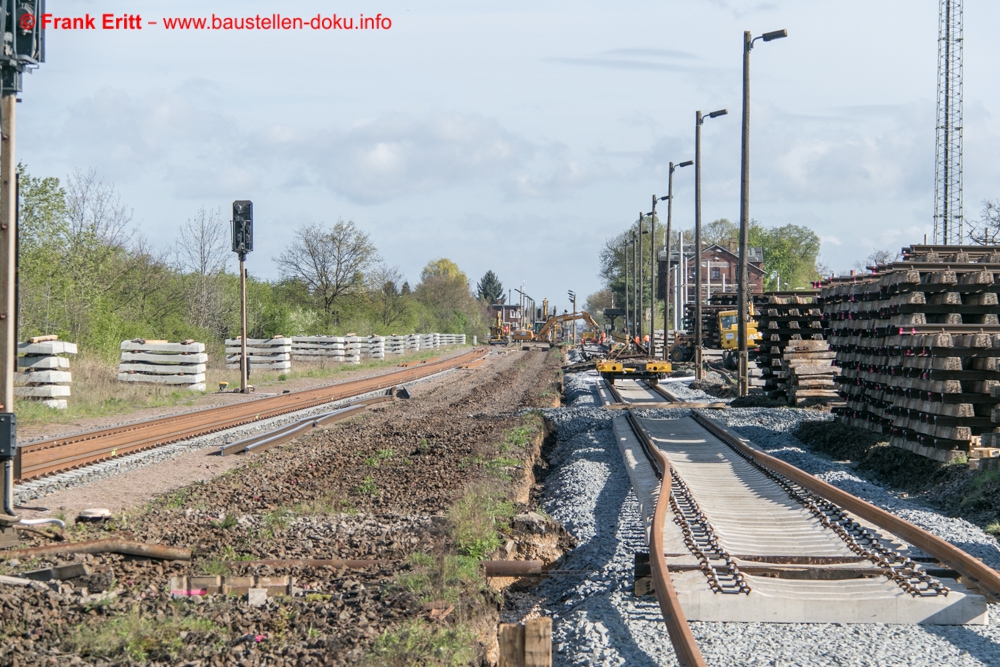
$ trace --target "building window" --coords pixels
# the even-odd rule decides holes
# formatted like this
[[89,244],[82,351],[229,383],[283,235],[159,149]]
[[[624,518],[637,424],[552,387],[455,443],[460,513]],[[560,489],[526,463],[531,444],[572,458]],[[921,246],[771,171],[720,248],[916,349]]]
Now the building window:
[[720,268],[714,267],[712,268],[711,269],[711,277],[713,280],[717,280],[721,278],[721,275]]

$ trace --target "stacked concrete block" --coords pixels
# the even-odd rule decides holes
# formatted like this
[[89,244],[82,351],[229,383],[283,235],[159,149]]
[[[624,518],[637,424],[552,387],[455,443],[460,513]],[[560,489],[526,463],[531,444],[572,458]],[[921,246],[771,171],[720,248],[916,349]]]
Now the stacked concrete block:
[[123,341],[120,345],[121,351],[118,380],[124,382],[183,386],[193,391],[204,391],[208,357],[203,343],[188,341],[176,343],[138,339]]
[[420,337],[419,350],[432,350],[437,348],[434,334],[421,334]]
[[368,338],[366,349],[367,349],[367,357],[371,359],[385,359],[385,338],[380,336],[372,336]]
[[[281,336],[276,336],[269,339],[247,339],[247,356],[251,370],[286,370],[291,368],[292,339]],[[240,369],[241,339],[225,339],[226,351],[226,369]]]
[[411,334],[406,337],[405,351],[410,352],[415,352],[420,350],[420,336],[417,334]]
[[331,336],[297,336],[292,338],[292,359],[302,361],[315,361],[326,360],[336,362],[343,362],[345,357],[346,341],[345,337]]
[[361,361],[363,347],[367,344],[367,339],[363,337],[353,336],[346,337],[344,363],[359,364]]
[[77,354],[77,344],[56,340],[41,340],[31,339],[36,342],[18,343],[18,373],[14,375],[15,396],[35,400],[55,409],[67,409],[66,398],[70,396],[71,373],[69,369],[69,359],[62,355]]
[[385,353],[388,355],[401,355],[406,352],[407,336],[398,336],[394,335],[385,338]]

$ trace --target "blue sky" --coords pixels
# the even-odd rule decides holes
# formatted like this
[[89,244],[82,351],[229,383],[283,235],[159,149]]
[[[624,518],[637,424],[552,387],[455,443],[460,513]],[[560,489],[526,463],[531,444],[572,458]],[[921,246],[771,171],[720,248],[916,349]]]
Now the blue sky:
[[[274,31],[260,32],[170,31],[151,25],[140,31],[48,32],[46,64],[26,77],[18,119],[18,156],[33,174],[60,176],[91,168],[117,186],[143,232],[161,246],[172,244],[172,231],[203,206],[228,210],[234,199],[254,200],[257,236],[249,270],[264,277],[278,276],[272,261],[297,225],[351,218],[372,236],[383,258],[415,282],[428,260],[450,257],[475,281],[489,268],[510,288],[524,282],[529,295],[561,304],[568,288],[584,296],[600,288],[597,255],[602,244],[648,208],[651,193],[665,194],[667,164],[692,158],[695,111],[728,108],[731,115],[707,122],[703,129],[703,219],[738,218],[742,31],[788,30],[789,38],[757,46],[752,53],[751,215],[766,225],[802,224],[813,228],[823,240],[821,258],[832,270],[845,270],[874,250],[920,242],[932,229],[938,2],[829,0],[600,2],[424,2],[321,2],[48,0],[48,11],[58,15],[141,13],[144,21],[180,16],[296,15],[388,15],[394,23],[388,31]],[[1000,24],[1000,4],[967,2],[965,40],[965,213],[977,219],[984,198],[1000,198],[1000,124],[994,114],[1000,95],[992,69],[1000,54],[993,28]],[[675,173],[675,225],[693,226],[693,172]]]

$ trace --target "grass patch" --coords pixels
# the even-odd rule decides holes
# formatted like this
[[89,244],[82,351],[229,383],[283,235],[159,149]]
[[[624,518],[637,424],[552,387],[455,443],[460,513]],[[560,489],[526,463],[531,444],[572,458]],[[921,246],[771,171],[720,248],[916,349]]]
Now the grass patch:
[[361,495],[374,496],[378,494],[378,488],[371,476],[367,476],[363,482],[355,488],[356,492]]
[[302,516],[324,516],[343,513],[352,514],[357,513],[357,510],[349,500],[337,494],[330,493],[321,497],[310,500],[297,503],[292,507],[291,513]]
[[1000,534],[1000,521],[995,520],[984,528],[984,532],[993,536],[996,537]]
[[386,631],[377,639],[370,654],[363,664],[369,667],[408,667],[414,665],[441,667],[462,667],[475,663],[478,652],[475,646],[475,633],[463,624],[448,626],[427,623],[419,619],[405,622],[399,627]]
[[234,513],[227,513],[223,518],[217,521],[212,521],[211,524],[215,528],[227,530],[236,526],[238,522]]
[[513,504],[502,499],[498,493],[486,490],[470,490],[458,500],[449,512],[448,517],[452,527],[452,536],[456,548],[461,555],[481,560],[500,547],[503,542],[499,530],[501,520],[513,518],[516,510]]
[[221,632],[222,628],[208,619],[167,617],[158,621],[155,614],[143,614],[138,607],[133,607],[129,612],[107,619],[103,619],[94,627],[79,625],[72,629],[66,641],[66,647],[71,651],[82,656],[101,658],[123,656],[134,662],[139,662],[175,660],[183,650],[183,642],[180,636],[181,632],[201,633],[206,635]]

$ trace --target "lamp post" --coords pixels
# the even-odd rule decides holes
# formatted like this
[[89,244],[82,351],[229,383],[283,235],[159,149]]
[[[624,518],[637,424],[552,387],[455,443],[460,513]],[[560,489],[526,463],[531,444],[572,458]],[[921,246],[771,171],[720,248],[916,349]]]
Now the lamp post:
[[638,253],[635,257],[635,264],[637,272],[637,287],[636,291],[637,297],[636,322],[637,336],[640,344],[642,343],[644,314],[643,307],[644,271],[642,266],[643,258],[643,251],[642,236],[647,233],[643,227],[644,215],[640,210],[638,221]]
[[623,330],[626,335],[630,337],[629,328],[630,309],[629,296],[629,280],[630,276],[629,269],[629,252],[630,238],[626,236],[624,244],[624,288],[625,296]]
[[[666,274],[664,297],[664,332],[663,359],[668,360],[668,351],[667,347],[669,324],[669,296],[670,266],[672,210],[672,180],[675,169],[692,165],[693,161],[689,160],[676,165],[672,162],[669,163],[668,184],[668,195],[659,199],[662,200],[666,199],[668,208],[666,232],[665,231]],[[653,212],[655,215],[655,209],[657,198],[653,195]]]
[[739,260],[738,287],[738,396],[746,396],[749,389],[749,368],[747,339],[748,308],[747,304],[749,288],[748,271],[749,187],[749,125],[750,121],[749,82],[750,53],[756,40],[760,39],[766,42],[786,37],[788,32],[784,29],[766,33],[754,39],[749,31],[744,31],[743,72],[743,112],[742,135]]
[[636,242],[636,233],[634,229],[631,234],[632,244],[632,322],[630,332],[630,346],[634,340],[636,329],[637,299],[637,276],[636,267],[637,263]]
[[702,335],[701,292],[702,282],[701,259],[701,161],[700,153],[701,135],[701,126],[706,118],[715,118],[728,114],[726,108],[708,113],[705,117],[700,110],[696,112],[695,155],[694,165],[695,169],[695,268],[696,272],[695,315],[695,380],[701,380],[703,376],[702,361]]

